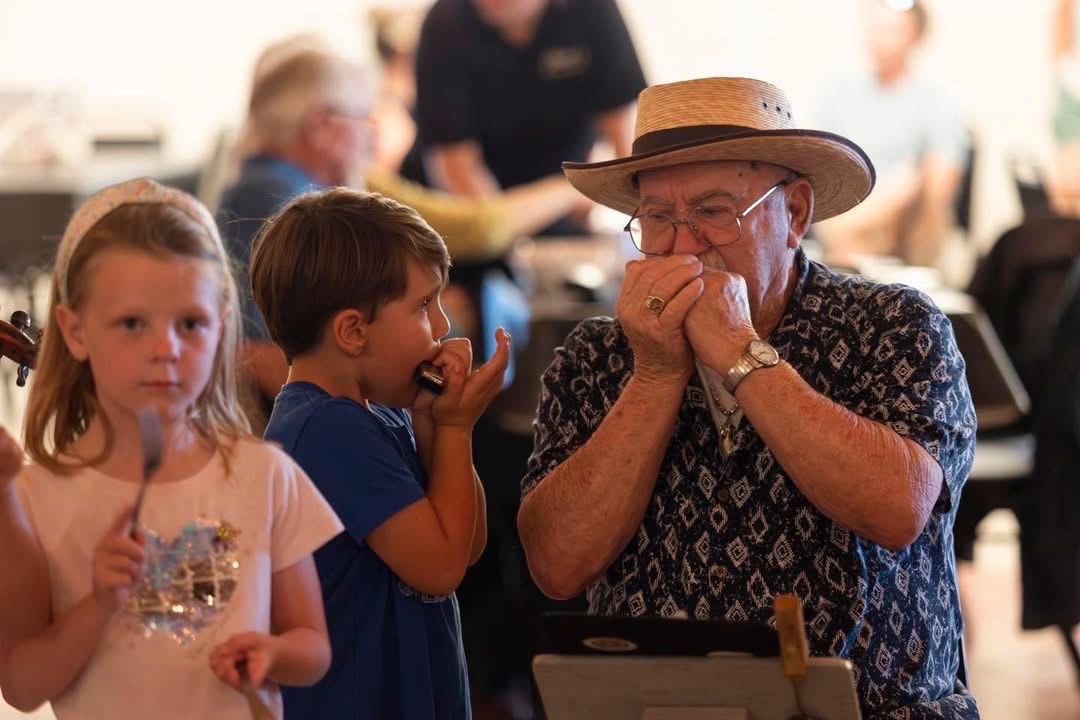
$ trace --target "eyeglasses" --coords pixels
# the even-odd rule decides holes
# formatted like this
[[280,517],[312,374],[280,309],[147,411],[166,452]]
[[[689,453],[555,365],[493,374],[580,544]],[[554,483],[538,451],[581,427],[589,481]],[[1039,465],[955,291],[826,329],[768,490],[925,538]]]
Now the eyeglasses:
[[365,124],[370,123],[372,118],[370,109],[365,106],[357,108],[350,108],[336,104],[327,104],[323,106],[325,112],[342,117],[353,122]]
[[774,185],[742,211],[738,213],[731,207],[720,203],[703,203],[691,209],[682,217],[666,212],[648,211],[641,215],[636,210],[623,230],[629,233],[636,248],[645,255],[665,255],[671,253],[674,246],[678,224],[685,222],[695,237],[717,247],[733,244],[741,238],[741,220],[762,203],[778,188],[788,183],[791,179],[786,179]]

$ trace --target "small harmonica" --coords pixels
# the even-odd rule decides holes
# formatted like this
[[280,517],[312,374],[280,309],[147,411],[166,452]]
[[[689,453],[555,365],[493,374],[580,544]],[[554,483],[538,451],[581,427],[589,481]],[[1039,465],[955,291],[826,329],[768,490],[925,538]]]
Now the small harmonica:
[[429,362],[424,362],[416,369],[416,376],[418,384],[423,388],[436,395],[441,394],[445,388],[446,384],[446,380],[441,369],[437,366]]

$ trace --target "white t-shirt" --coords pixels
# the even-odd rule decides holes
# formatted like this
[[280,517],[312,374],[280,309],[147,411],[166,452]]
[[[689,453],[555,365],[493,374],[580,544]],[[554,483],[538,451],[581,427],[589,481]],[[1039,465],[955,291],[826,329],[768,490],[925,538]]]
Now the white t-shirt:
[[[234,634],[251,631],[270,632],[271,575],[298,562],[344,529],[339,520],[303,471],[280,448],[253,438],[240,441],[230,459],[230,473],[226,475],[220,454],[195,475],[181,481],[149,485],[139,523],[147,532],[147,558],[144,576],[132,604],[111,619],[101,641],[81,675],[51,707],[59,720],[94,718],[251,718],[246,698],[219,680],[210,669],[209,651]],[[92,558],[95,546],[119,513],[132,505],[139,487],[88,468],[73,476],[57,476],[37,465],[26,468],[17,482],[20,497],[48,563],[53,617],[64,613],[92,591]],[[277,717],[282,715],[280,691],[269,683],[258,692]]]
[[882,87],[870,72],[861,72],[844,78],[828,88],[819,99],[812,118],[811,126],[847,137],[859,144],[873,162],[879,182],[888,182],[893,174],[911,171],[930,154],[936,155],[957,168],[963,168],[968,143],[961,114],[950,96],[941,90],[926,76],[913,71],[895,86]]

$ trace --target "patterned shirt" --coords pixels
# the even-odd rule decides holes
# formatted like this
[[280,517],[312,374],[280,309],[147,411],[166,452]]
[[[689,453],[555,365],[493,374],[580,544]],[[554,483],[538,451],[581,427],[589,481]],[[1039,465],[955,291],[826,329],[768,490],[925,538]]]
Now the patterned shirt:
[[[827,518],[803,495],[746,418],[736,430],[732,455],[724,458],[698,377],[688,384],[654,492],[637,535],[587,592],[590,613],[609,615],[689,615],[696,618],[773,623],[772,602],[776,594],[793,592],[802,600],[812,655],[845,657],[852,662],[864,717],[978,719],[976,703],[957,678],[962,623],[955,580],[952,527],[961,490],[972,463],[976,422],[962,360],[949,321],[924,294],[906,286],[874,284],[856,277],[842,277],[797,253],[798,281],[784,316],[769,341],[808,384],[837,403],[919,444],[941,465],[945,482],[924,530],[910,546],[893,553]],[[617,321],[607,317],[584,320],[569,336],[544,375],[535,428],[535,447],[521,488],[525,494],[587,441],[619,396],[633,371],[633,353]]]

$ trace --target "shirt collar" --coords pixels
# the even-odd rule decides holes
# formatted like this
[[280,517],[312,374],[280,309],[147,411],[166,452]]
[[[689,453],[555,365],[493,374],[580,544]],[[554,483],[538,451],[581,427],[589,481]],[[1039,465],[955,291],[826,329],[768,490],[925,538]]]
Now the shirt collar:
[[268,168],[273,170],[275,174],[286,177],[297,187],[311,187],[315,189],[321,189],[325,186],[312,177],[300,166],[286,159],[266,154],[256,154],[245,159],[244,164],[245,171],[254,168]]

